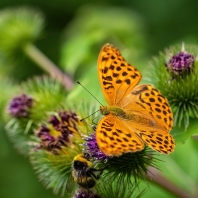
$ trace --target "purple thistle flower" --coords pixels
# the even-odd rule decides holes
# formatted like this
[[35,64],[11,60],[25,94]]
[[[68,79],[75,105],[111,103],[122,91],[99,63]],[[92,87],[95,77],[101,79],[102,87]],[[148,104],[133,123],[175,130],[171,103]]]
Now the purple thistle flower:
[[165,65],[171,72],[177,75],[180,75],[185,71],[189,72],[192,67],[194,66],[194,62],[195,60],[194,56],[186,52],[179,52],[179,53],[173,56]]
[[24,94],[21,95],[13,98],[9,105],[8,109],[11,116],[18,118],[21,118],[28,117],[30,108],[31,108],[33,104],[33,100],[32,98],[27,96]]
[[49,123],[47,126],[41,126],[37,133],[37,135],[41,140],[41,145],[37,148],[44,148],[49,151],[50,151],[55,154],[57,154],[57,149],[61,149],[63,146],[67,147],[71,142],[72,144],[70,137],[75,134],[78,134],[77,123],[78,125],[78,119],[76,114],[72,112],[59,112],[58,116],[53,116],[50,118]]
[[81,189],[77,189],[74,196],[72,197],[75,198],[100,198],[98,195],[89,190],[80,188]]
[[87,141],[84,145],[86,146],[86,150],[91,153],[92,157],[98,160],[107,160],[108,158],[109,157],[105,155],[99,148],[96,141],[96,137],[95,132],[94,133],[90,133],[88,137],[87,135],[84,139]]

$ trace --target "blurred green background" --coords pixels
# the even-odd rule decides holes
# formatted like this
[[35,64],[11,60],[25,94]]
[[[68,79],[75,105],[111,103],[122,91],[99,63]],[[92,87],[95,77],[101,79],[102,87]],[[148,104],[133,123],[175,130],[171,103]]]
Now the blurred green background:
[[[0,0],[0,10],[7,8],[13,8],[23,6],[33,7],[41,11],[44,15],[46,19],[45,28],[41,38],[36,42],[36,46],[54,62],[69,73],[75,80],[80,79],[85,86],[98,98],[102,97],[98,95],[99,83],[94,84],[89,82],[93,82],[97,77],[96,66],[98,53],[103,44],[109,42],[120,48],[127,60],[138,68],[143,72],[147,72],[148,61],[160,51],[171,45],[182,42],[196,44],[198,43],[198,25],[197,21],[198,17],[198,1],[192,0],[187,1],[183,0],[175,0],[170,2],[165,0],[125,0],[121,1],[117,0],[92,0],[54,1],[50,0],[46,1],[10,0]],[[0,198],[23,198],[40,197],[45,198],[60,197],[60,195],[54,195],[51,189],[46,190],[44,186],[39,182],[30,164],[27,159],[23,157],[13,148],[4,131],[4,126],[1,125],[0,142]],[[162,170],[166,170],[166,166],[173,167],[172,172],[169,172],[167,177],[176,182],[181,187],[187,190],[194,189],[195,181],[198,182],[197,174],[187,162],[195,163],[197,156],[192,144],[189,143],[185,145],[185,150],[180,144],[171,158],[163,155],[164,161],[168,160],[168,163],[160,163]],[[20,82],[25,80],[34,75],[42,74],[42,71],[37,67],[27,58],[23,56],[23,62],[17,66],[17,72],[9,73],[10,77],[16,82]],[[144,197],[174,197],[158,187],[151,186],[150,190],[146,193]],[[76,88],[80,91],[71,93],[71,99],[77,95],[83,98],[80,94],[82,88]],[[177,170],[180,177],[176,178],[172,174]],[[191,187],[185,185],[189,180]],[[96,67],[89,67],[94,64]]]

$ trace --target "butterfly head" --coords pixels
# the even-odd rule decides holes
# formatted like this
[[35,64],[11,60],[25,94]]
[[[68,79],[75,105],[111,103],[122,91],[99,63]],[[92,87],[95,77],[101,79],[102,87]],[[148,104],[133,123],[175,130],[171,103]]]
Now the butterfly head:
[[106,106],[100,106],[100,110],[101,114],[106,115],[110,114],[110,111],[108,107]]

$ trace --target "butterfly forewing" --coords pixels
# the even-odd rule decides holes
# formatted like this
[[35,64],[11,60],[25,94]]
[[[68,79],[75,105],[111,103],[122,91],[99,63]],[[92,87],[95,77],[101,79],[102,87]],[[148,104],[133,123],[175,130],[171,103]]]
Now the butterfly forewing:
[[138,84],[141,79],[141,75],[139,71],[134,67],[125,61],[125,60],[122,56],[119,50],[112,45],[111,44],[107,44],[105,45],[104,45],[99,55],[98,62],[98,73],[101,86],[105,98],[109,105],[114,105],[118,104],[120,100],[124,97]]
[[144,144],[142,140],[129,128],[128,127],[126,123],[114,116],[110,114],[106,116],[100,121],[100,122],[97,127],[96,134],[96,139],[99,147],[101,151],[107,155],[115,155],[119,156],[123,153],[130,152],[135,152],[144,149]]

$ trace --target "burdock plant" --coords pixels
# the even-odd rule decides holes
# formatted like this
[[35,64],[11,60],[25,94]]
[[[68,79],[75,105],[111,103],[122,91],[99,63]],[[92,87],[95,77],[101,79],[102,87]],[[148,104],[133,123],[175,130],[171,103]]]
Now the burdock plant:
[[197,132],[196,132],[198,113],[198,88],[197,90],[198,82],[198,68],[197,57],[198,47],[194,45],[187,45],[183,43],[169,48],[162,52],[150,62],[151,68],[149,76],[150,81],[155,87],[161,91],[163,95],[167,97],[170,105],[171,105],[174,116],[174,128],[172,132],[174,137],[184,141],[188,137]]
[[[84,119],[84,118],[99,110],[97,106],[89,101],[79,99],[81,96],[75,87],[72,91],[73,82],[69,76],[61,70],[45,56],[33,43],[36,40],[40,37],[44,22],[42,14],[31,9],[24,8],[22,9],[16,9],[6,10],[0,13],[0,54],[2,63],[14,63],[19,55],[25,55],[35,62],[39,66],[50,74],[51,76],[36,77],[29,79],[18,86],[15,96],[11,97],[5,109],[7,122],[6,127],[7,133],[13,144],[21,153],[30,158],[33,167],[39,179],[47,188],[51,188],[56,193],[60,192],[67,197],[89,198],[93,197],[98,198],[120,197],[125,198],[140,197],[144,191],[139,184],[149,181],[149,177],[153,178],[155,182],[153,168],[159,168],[157,156],[155,152],[146,147],[142,151],[131,153],[126,153],[120,156],[106,156],[99,148],[96,140],[94,127],[92,128],[94,116]],[[196,55],[197,47],[185,46],[183,48],[179,45],[171,48],[152,61],[152,77],[150,80],[168,99],[174,113],[175,125],[174,134],[177,138],[179,126],[188,134],[192,126],[196,126],[198,112],[197,101],[197,91],[196,87],[198,83],[197,77]],[[72,165],[74,157],[82,152],[90,154],[93,166],[82,170],[86,183],[86,174],[89,174],[89,170],[101,172],[100,178],[97,178],[96,186],[92,189],[83,188],[79,187],[72,177]],[[68,192],[68,186],[72,187],[72,191]],[[159,183],[166,188],[166,184]],[[71,96],[75,96],[75,101]]]
[[[59,82],[48,77],[36,77],[20,85],[17,90],[18,94],[9,101],[5,111],[8,113],[7,119],[9,119],[8,123],[7,123],[6,127],[8,134],[12,141],[14,145],[22,154],[27,155],[32,147],[30,143],[29,143],[32,138],[34,139],[34,131],[36,127],[41,120],[46,120],[47,114],[51,111],[58,109],[65,99],[65,95],[67,92],[64,88]],[[47,98],[51,98],[51,100],[47,100]],[[59,103],[56,101],[59,100]]]

